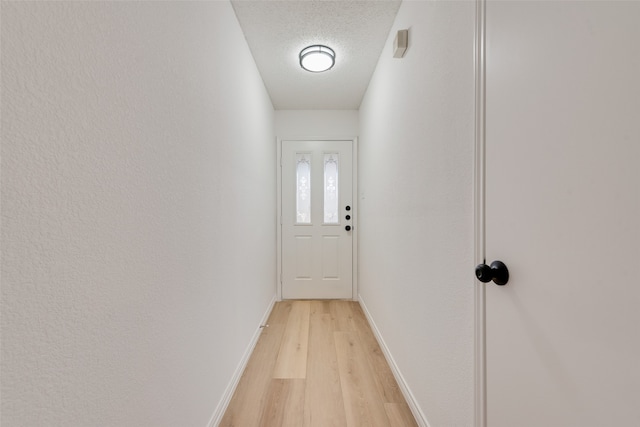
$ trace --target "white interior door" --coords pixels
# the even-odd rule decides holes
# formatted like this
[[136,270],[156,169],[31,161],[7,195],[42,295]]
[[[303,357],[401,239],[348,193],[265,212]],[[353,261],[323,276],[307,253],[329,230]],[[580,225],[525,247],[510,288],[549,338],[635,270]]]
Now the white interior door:
[[510,281],[506,286],[486,285],[487,426],[491,427],[565,427],[640,426],[640,2],[590,1],[488,1],[486,12],[487,46],[486,99],[486,261],[501,260],[509,267]]
[[287,299],[351,299],[353,295],[353,266],[352,262],[354,223],[355,216],[352,195],[352,173],[353,141],[282,141],[282,176],[282,298]]

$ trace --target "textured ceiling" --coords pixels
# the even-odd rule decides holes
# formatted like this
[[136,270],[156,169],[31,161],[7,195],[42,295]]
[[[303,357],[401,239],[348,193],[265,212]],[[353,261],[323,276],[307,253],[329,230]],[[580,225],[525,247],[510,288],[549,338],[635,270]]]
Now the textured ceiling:
[[[358,109],[383,48],[400,4],[400,0],[364,1],[291,0],[287,1],[263,0],[259,1],[245,0],[231,0],[233,7],[275,108],[279,110],[290,109]],[[312,44],[325,44],[336,51],[336,65],[325,73],[310,73],[300,68],[298,54],[303,48]]]

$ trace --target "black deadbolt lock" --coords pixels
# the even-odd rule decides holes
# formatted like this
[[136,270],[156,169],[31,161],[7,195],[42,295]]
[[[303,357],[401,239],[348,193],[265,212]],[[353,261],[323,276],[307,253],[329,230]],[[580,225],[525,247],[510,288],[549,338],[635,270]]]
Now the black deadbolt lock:
[[348,211],[352,210],[351,209],[351,207],[350,206],[346,206],[345,210],[346,209]]
[[350,220],[351,218],[351,216],[350,215],[346,215],[345,219],[346,217],[346,220]]

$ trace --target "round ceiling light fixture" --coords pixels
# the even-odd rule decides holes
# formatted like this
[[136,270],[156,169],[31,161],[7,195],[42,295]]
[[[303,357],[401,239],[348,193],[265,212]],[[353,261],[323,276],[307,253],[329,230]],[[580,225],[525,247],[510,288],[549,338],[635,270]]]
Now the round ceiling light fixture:
[[317,73],[326,71],[332,68],[335,63],[335,52],[329,47],[322,45],[313,45],[305,48],[299,53],[300,64],[302,68],[308,71]]

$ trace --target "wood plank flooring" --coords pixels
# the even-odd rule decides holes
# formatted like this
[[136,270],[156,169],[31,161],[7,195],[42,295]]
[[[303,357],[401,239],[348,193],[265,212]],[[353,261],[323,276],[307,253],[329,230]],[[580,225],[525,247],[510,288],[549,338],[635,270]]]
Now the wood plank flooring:
[[220,427],[281,427],[340,427],[344,426],[391,427],[417,426],[359,304],[355,302],[331,300],[327,301],[285,301],[276,304],[255,348],[221,423]]

